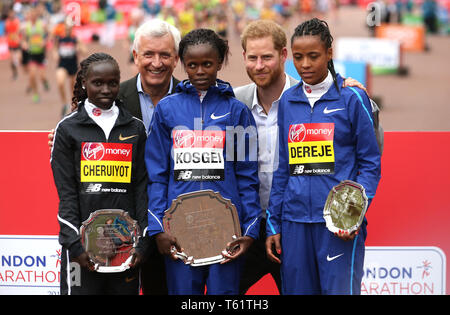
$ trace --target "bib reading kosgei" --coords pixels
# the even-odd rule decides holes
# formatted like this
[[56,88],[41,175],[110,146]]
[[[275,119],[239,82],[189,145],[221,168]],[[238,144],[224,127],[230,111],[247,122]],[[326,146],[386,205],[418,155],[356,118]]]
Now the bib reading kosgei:
[[334,133],[334,123],[307,123],[303,124],[296,124],[290,125],[288,137],[289,160],[290,176],[305,175],[325,175],[334,173],[335,159],[333,143]]
[[172,134],[173,138],[173,145],[174,177],[175,181],[203,181],[224,180],[224,157],[225,131],[217,130],[173,130]]

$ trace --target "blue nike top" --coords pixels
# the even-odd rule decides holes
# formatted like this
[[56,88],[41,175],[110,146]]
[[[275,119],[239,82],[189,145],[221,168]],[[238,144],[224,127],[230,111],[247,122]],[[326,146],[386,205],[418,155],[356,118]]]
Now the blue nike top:
[[[279,140],[279,166],[274,174],[267,215],[267,235],[280,234],[281,220],[305,223],[325,222],[323,215],[323,208],[330,190],[342,180],[356,181],[364,187],[370,202],[374,196],[380,179],[381,168],[380,155],[373,127],[371,105],[366,93],[355,87],[336,88],[334,83],[329,89],[315,104],[313,109],[300,83],[285,92],[280,101],[278,112]],[[337,74],[337,85],[342,86],[343,79]]]

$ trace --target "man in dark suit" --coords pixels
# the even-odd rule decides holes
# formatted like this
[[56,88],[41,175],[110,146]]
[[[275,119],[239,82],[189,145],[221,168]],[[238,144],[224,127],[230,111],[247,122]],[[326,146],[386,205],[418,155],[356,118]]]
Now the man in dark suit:
[[126,109],[135,117],[141,119],[146,127],[147,131],[156,105],[163,97],[174,92],[175,88],[179,81],[172,76],[174,70],[178,62],[178,47],[180,39],[180,33],[175,27],[161,20],[153,19],[141,25],[136,31],[133,46],[133,54],[134,60],[139,72],[136,76],[126,81],[121,83],[120,88],[119,97],[123,102]]
[[[137,84],[139,73],[137,75],[128,80],[121,83],[120,86],[119,98],[127,105],[124,105],[127,109],[133,116],[142,120],[142,111],[139,98],[139,92],[137,89]],[[177,78],[171,76],[171,81],[168,89],[166,95],[174,93],[176,85],[180,82]]]

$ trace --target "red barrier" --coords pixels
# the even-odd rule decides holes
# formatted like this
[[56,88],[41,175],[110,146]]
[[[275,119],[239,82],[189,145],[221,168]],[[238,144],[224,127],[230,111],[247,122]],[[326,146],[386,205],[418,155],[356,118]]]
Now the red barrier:
[[59,226],[56,218],[57,212],[58,199],[50,165],[50,152],[47,145],[47,132],[18,132],[0,131],[0,141],[4,146],[1,156],[0,171],[2,175],[0,194],[0,234],[7,235],[57,235],[59,231]]
[[[443,258],[445,267],[445,257],[450,251],[450,208],[447,198],[450,175],[450,132],[386,132],[384,152],[382,159],[382,177],[374,200],[368,212],[368,237],[366,243],[368,247],[376,246],[415,247],[438,247],[445,254]],[[58,200],[54,185],[49,161],[50,155],[47,145],[47,132],[26,132],[0,131],[0,141],[3,145],[0,167],[1,180],[0,187],[0,236],[16,238],[21,235],[38,237],[42,235],[57,235],[59,230],[56,216]],[[278,294],[272,277],[267,276],[250,289],[249,294]],[[21,283],[24,279],[20,278],[11,261],[11,266],[7,274],[3,273],[0,264],[0,290],[10,282]],[[424,260],[423,266],[412,266],[419,268],[424,277],[429,273],[439,271]],[[15,257],[31,264],[30,256],[18,254],[0,258],[6,262]],[[418,282],[411,282],[409,294],[418,294]],[[447,277],[447,293],[449,287],[448,274],[448,266],[443,270],[444,284]],[[383,289],[372,287],[370,293],[380,293]],[[390,290],[390,293],[402,293]]]
[[[450,151],[450,132],[385,132],[384,154],[382,158],[382,177],[374,200],[367,214],[368,224],[368,236],[366,242],[366,246],[434,246],[440,248],[446,256],[450,253],[450,205],[447,199],[449,193],[450,167],[449,161]],[[447,293],[450,292],[449,269],[448,264],[443,273]],[[437,272],[436,268],[431,271]]]

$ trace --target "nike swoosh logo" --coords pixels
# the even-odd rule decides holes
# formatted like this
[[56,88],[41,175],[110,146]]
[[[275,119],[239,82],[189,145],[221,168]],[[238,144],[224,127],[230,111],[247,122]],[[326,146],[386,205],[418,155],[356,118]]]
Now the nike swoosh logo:
[[119,138],[120,139],[118,140],[123,141],[139,136],[137,135],[133,135],[125,137],[123,137],[120,133]]
[[327,255],[327,261],[329,262],[334,260],[338,258],[343,255],[345,254],[343,253],[340,254],[332,257],[329,257],[329,255]]
[[327,114],[342,110],[346,109],[345,108],[331,109],[330,110],[326,107],[323,111],[324,114]]
[[223,115],[217,116],[216,117],[214,113],[212,113],[210,117],[214,120],[222,118],[228,115],[229,114],[231,113],[229,112]]

